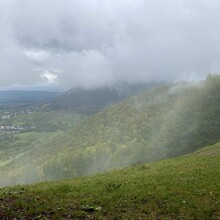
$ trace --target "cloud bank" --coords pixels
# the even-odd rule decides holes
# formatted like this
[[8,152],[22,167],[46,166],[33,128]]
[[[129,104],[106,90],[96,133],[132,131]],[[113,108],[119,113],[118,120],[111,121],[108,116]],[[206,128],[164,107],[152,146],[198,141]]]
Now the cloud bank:
[[135,82],[144,81],[191,80],[202,79],[210,72],[220,73],[220,12],[220,2],[216,0],[209,1],[205,0],[168,0],[164,1],[154,0],[70,0],[66,1],[60,0],[2,0],[0,7],[0,86],[46,84],[55,84],[65,88],[77,86],[92,87],[104,85],[109,85],[122,80]]

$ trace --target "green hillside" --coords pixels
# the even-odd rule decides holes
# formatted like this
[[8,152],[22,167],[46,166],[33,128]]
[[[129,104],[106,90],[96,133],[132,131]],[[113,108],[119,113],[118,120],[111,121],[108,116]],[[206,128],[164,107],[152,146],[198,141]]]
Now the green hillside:
[[187,83],[178,83],[171,85],[166,85],[144,92],[137,96],[131,97],[102,111],[78,124],[71,130],[40,146],[40,144],[29,152],[15,160],[3,169],[3,174],[8,183],[29,183],[35,181],[39,181],[64,178],[69,178],[86,175],[119,167],[123,167],[135,164],[154,161],[185,154],[192,152],[202,147],[218,142],[220,139],[220,92],[220,76],[216,75],[209,75],[205,81],[200,84],[194,85]]
[[[133,163],[153,161],[184,154],[194,151],[206,145],[215,143],[220,140],[220,116],[219,112],[220,108],[220,76],[210,76],[202,85],[192,86],[184,83],[180,84],[164,86],[145,92],[138,96],[130,98],[101,112],[79,124],[70,132],[51,145],[53,146],[50,156],[46,160],[42,168],[44,179],[51,179],[56,178],[56,175],[62,173],[63,177],[68,177],[89,174],[97,171],[101,171],[116,167],[127,166]],[[58,149],[57,154],[55,149]]]
[[204,148],[194,153],[189,155],[152,163],[146,164],[133,165],[128,168],[95,175],[90,177],[85,177],[57,182],[47,182],[26,186],[18,186],[0,189],[0,219],[153,219],[181,219],[185,220],[192,219],[199,219],[203,220],[214,219],[220,219],[220,213],[220,143]]

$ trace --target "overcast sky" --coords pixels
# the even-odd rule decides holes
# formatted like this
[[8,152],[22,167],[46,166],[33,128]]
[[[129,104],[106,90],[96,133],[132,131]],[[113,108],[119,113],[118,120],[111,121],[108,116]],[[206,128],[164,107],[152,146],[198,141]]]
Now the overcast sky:
[[203,79],[209,72],[220,73],[220,0],[214,0],[80,0],[1,0],[0,5],[0,87],[6,86],[53,85],[68,88],[76,86],[90,87],[111,84],[123,80],[131,81],[180,80],[190,80]]

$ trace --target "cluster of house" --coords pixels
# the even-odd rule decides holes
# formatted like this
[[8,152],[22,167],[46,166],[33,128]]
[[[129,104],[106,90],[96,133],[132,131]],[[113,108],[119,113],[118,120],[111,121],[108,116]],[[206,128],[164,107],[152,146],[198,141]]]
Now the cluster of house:
[[20,132],[25,131],[32,130],[36,128],[35,126],[31,126],[25,125],[24,126],[20,125],[14,126],[16,125],[8,125],[6,126],[0,126],[0,133],[9,132]]
[[1,118],[3,120],[7,119],[11,119],[12,116],[10,114],[8,115],[2,115]]
[[[0,125],[0,133],[11,132],[15,133],[16,132],[28,131],[32,130],[36,128],[35,126],[25,125]],[[19,114],[30,114],[35,112],[35,109],[34,109],[27,108],[20,110],[16,112],[8,112],[8,111],[1,114],[0,115],[0,121],[9,120],[14,118]]]
[[36,112],[36,111],[33,107],[33,109],[27,107],[27,108],[24,109],[16,112],[6,112],[1,115],[0,116],[0,120],[11,119],[15,117],[19,114],[31,114]]

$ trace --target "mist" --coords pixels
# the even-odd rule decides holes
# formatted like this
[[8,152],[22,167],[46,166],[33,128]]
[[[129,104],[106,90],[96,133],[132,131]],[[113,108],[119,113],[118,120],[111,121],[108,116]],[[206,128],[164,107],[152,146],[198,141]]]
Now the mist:
[[104,1],[98,0],[72,0],[64,2],[60,0],[29,0],[2,0],[0,7],[0,23],[1,27],[0,38],[0,87],[31,86],[36,85],[40,86],[59,87],[66,89],[76,87],[92,88],[102,86],[113,85],[119,81],[138,82],[192,80],[201,80],[210,72],[219,72],[220,67],[219,62],[220,53],[219,42],[220,34],[219,13],[220,5],[219,1],[196,0],[192,2],[187,0],[169,0],[164,2],[149,0],[126,0],[121,1],[111,0]]

